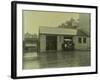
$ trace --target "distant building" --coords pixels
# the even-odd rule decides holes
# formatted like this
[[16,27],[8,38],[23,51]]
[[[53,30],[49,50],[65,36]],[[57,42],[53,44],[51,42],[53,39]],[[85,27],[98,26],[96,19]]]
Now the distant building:
[[29,33],[26,33],[24,39],[23,44],[23,48],[24,52],[26,52],[37,51],[37,45],[38,39],[36,34],[33,35]]
[[64,50],[68,48],[71,49],[71,47],[73,51],[73,49],[78,50],[89,50],[90,48],[90,36],[88,35],[84,32],[78,29],[61,28],[53,27],[41,27],[39,30],[39,35],[40,49],[39,47],[41,53],[42,52],[54,50],[55,51],[60,51]]

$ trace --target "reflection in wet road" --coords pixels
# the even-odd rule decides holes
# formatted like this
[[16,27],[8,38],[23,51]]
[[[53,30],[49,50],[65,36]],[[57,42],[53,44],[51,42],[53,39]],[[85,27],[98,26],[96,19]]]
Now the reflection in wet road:
[[35,52],[31,53],[24,53],[23,64],[23,69],[29,69],[44,68],[50,68],[65,67],[73,67],[86,66],[90,66],[90,60],[91,62],[90,57],[90,51],[67,51],[65,52],[52,52],[38,53]]

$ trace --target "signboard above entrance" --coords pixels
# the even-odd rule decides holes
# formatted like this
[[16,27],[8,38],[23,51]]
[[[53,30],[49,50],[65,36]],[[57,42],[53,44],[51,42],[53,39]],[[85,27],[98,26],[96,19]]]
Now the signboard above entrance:
[[69,29],[63,28],[51,27],[40,27],[39,33],[42,34],[49,34],[62,35],[77,35],[77,29]]

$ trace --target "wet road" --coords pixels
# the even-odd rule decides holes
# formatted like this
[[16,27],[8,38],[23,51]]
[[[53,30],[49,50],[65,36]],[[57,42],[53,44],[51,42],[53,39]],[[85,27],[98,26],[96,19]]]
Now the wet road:
[[73,67],[86,66],[90,66],[91,61],[90,58],[90,51],[68,51],[64,52],[50,52],[40,53],[34,52],[28,53],[24,53],[23,64],[23,69],[29,69],[44,68],[51,68],[66,67]]

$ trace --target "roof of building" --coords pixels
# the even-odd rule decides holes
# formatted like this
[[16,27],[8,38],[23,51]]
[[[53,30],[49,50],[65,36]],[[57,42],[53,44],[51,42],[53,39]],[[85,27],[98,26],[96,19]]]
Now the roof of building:
[[86,33],[86,32],[79,29],[78,31],[77,29],[77,35],[80,36],[90,36],[90,35]]
[[62,35],[76,35],[77,34],[77,30],[75,29],[69,29],[63,28],[51,27],[40,27],[39,32],[41,34],[49,34]]
[[39,32],[41,34],[49,34],[62,35],[70,35],[83,36],[90,36],[88,34],[80,29],[74,29],[68,28],[64,28],[50,27],[40,27]]

